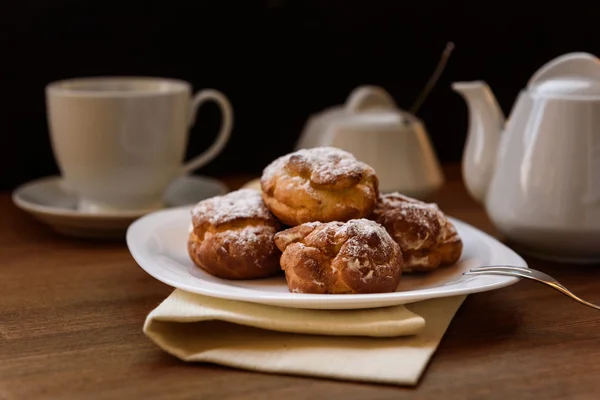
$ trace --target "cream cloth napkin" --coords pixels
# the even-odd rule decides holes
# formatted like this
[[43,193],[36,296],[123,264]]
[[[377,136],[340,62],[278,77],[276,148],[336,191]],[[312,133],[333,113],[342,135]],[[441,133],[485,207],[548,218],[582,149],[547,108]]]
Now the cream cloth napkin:
[[434,299],[408,305],[364,310],[312,310],[285,308],[205,297],[175,289],[172,294],[147,316],[143,329],[148,338],[165,351],[182,360],[190,362],[206,362],[255,371],[402,385],[416,385],[456,312],[466,296]]

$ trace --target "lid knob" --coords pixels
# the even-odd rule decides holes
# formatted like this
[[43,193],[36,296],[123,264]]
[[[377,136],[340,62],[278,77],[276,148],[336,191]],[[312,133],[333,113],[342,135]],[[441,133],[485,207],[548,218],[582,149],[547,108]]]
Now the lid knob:
[[568,95],[600,95],[600,60],[592,54],[581,52],[575,52],[560,56],[543,65],[532,77],[528,83],[528,89],[533,92],[541,94]]
[[345,108],[351,114],[359,113],[368,109],[376,108],[393,109],[397,108],[396,104],[393,99],[389,94],[389,93],[379,86],[369,85],[363,85],[354,89],[348,97]]

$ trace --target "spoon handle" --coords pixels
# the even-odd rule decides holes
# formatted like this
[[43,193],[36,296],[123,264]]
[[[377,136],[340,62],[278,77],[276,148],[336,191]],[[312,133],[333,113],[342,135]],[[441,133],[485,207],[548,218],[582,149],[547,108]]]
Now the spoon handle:
[[443,52],[440,60],[437,66],[432,75],[412,106],[409,110],[411,114],[416,115],[416,114],[435,85],[441,75],[454,48],[454,42],[448,42]]

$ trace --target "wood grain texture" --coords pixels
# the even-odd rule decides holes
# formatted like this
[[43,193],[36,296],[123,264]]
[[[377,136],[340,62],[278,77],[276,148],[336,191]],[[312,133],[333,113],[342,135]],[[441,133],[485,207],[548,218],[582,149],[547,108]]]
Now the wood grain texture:
[[[341,399],[597,399],[600,392],[600,312],[579,305],[549,288],[527,281],[499,290],[469,296],[457,314],[417,388],[403,388],[248,372],[207,364],[186,364],[162,352],[143,336],[141,329],[145,316],[171,292],[171,288],[153,279],[136,265],[123,243],[99,243],[61,237],[14,207],[7,193],[0,196],[0,399],[122,399],[126,398],[163,399]],[[458,167],[446,168],[448,182],[436,200],[445,211],[492,234],[497,234],[481,209],[468,197],[460,180]],[[600,266],[557,265],[527,258],[531,267],[550,273],[583,297],[600,303]],[[239,179],[228,180],[229,187],[237,187],[243,182]]]

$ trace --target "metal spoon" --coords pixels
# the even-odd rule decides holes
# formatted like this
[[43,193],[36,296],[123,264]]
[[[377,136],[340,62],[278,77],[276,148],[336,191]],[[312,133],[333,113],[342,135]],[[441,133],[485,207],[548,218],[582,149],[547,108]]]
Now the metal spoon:
[[442,54],[438,64],[436,68],[417,98],[414,103],[410,108],[409,111],[411,114],[416,115],[418,111],[434,87],[441,75],[452,52],[454,48],[454,42],[448,42]]

